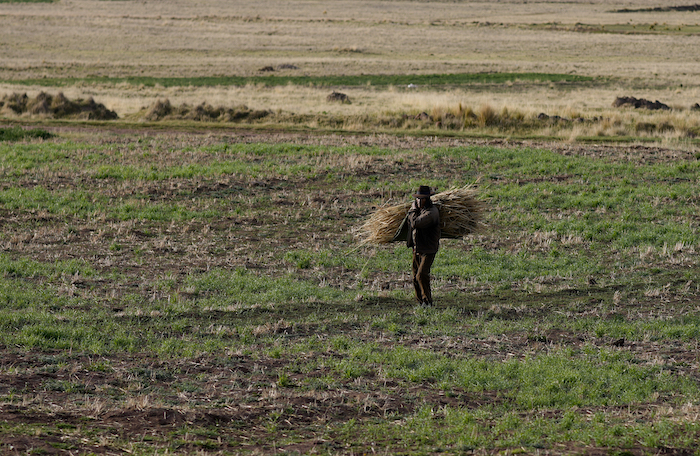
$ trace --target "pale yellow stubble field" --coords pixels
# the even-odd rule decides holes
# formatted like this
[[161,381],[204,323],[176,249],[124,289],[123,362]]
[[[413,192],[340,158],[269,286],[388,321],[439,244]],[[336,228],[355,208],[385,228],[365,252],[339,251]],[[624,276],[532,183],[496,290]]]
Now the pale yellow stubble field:
[[[522,87],[519,83],[487,91],[390,88],[357,87],[341,89],[353,99],[351,106],[326,103],[327,88],[279,87],[170,88],[77,86],[60,89],[69,97],[91,96],[124,116],[162,97],[174,103],[229,105],[246,104],[253,109],[267,109],[306,113],[321,112],[356,114],[369,112],[427,110],[450,105],[506,107],[523,111],[559,114],[606,110],[618,94],[655,99],[682,108],[700,100],[700,36],[676,34],[609,34],[535,29],[531,25],[552,23],[601,25],[624,24],[680,26],[700,23],[700,12],[614,13],[618,8],[639,9],[670,4],[659,0],[539,2],[511,1],[494,2],[353,1],[274,1],[270,0],[138,1],[63,0],[50,4],[0,3],[0,78],[7,80],[40,77],[91,76],[177,76],[260,75],[262,66],[295,65],[299,70],[281,70],[272,74],[310,75],[398,73],[403,74],[471,72],[532,72],[565,73],[618,78],[608,86],[564,92],[546,85]],[[31,95],[41,90],[56,92],[57,88],[6,84],[0,85],[0,94],[21,91]],[[679,0],[672,5],[693,4],[697,2]]]

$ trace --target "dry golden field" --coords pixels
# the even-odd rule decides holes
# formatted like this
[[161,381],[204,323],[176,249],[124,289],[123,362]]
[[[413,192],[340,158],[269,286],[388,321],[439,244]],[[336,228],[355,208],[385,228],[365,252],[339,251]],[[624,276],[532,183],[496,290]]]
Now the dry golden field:
[[[700,100],[700,11],[652,11],[669,3],[648,0],[539,2],[511,1],[325,1],[224,0],[151,2],[139,1],[62,0],[51,3],[0,3],[0,47],[2,53],[0,94],[54,92],[59,88],[17,85],[11,82],[29,78],[108,76],[195,77],[264,75],[259,70],[267,65],[277,69],[276,75],[428,74],[492,72],[576,74],[604,78],[605,82],[564,90],[551,84],[512,84],[454,89],[355,86],[341,89],[354,101],[351,105],[329,104],[325,99],[330,89],[301,86],[264,87],[153,87],[122,85],[76,84],[60,88],[69,98],[91,96],[124,117],[157,100],[167,98],[174,104],[206,102],[225,106],[243,104],[255,109],[311,114],[320,113],[355,115],[452,109],[460,104],[476,110],[486,105],[498,111],[506,108],[534,117],[538,112],[573,117],[586,113],[610,117],[610,125],[571,131],[568,136],[604,134],[613,136],[627,114],[609,111],[616,96],[632,96],[660,101],[684,111]],[[671,121],[692,127],[698,125],[698,113],[684,113]],[[672,6],[693,5],[693,0],[678,0]],[[670,121],[656,117],[656,124]],[[297,69],[278,69],[285,64]]]

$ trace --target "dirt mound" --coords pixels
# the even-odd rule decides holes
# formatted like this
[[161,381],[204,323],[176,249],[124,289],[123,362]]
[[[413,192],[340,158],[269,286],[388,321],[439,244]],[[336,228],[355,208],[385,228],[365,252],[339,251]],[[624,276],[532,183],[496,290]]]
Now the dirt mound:
[[346,94],[334,91],[335,92],[333,92],[327,96],[327,101],[332,102],[338,102],[350,104],[351,103],[350,99]]
[[157,101],[149,107],[143,108],[137,117],[150,121],[169,120],[184,120],[228,122],[253,121],[269,116],[273,113],[267,110],[252,110],[243,104],[232,108],[221,107],[216,107],[204,102],[196,106],[185,104],[178,106],[173,106],[168,99]]
[[628,13],[651,12],[691,12],[700,11],[700,4],[696,4],[694,5],[666,6],[647,8],[632,9],[628,8],[614,10],[611,12],[620,13]]
[[113,120],[118,118],[117,113],[108,109],[102,104],[95,102],[93,98],[70,100],[61,92],[56,95],[40,92],[35,98],[31,98],[24,94],[14,93],[10,95],[5,95],[0,102],[0,115],[13,117],[18,116],[61,118],[69,118],[85,120]]
[[421,112],[414,117],[415,120],[424,121],[432,121],[432,120],[431,116],[427,113],[425,112]]
[[658,101],[659,100],[652,102],[645,99],[638,99],[634,97],[618,97],[613,103],[613,107],[631,106],[637,109],[660,110],[670,110],[671,108],[667,105]]

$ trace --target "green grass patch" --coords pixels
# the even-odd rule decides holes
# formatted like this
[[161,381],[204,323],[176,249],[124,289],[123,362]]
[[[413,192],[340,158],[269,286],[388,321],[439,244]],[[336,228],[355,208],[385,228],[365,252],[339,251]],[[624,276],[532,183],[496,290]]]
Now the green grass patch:
[[334,87],[341,86],[405,86],[412,84],[419,86],[462,86],[488,84],[503,84],[509,82],[546,83],[588,83],[594,81],[594,77],[564,74],[534,73],[454,73],[452,74],[412,75],[358,75],[336,76],[253,76],[246,77],[232,76],[220,76],[188,78],[125,77],[121,78],[101,77],[69,78],[48,78],[5,81],[15,84],[63,87],[72,86],[78,83],[116,85],[126,83],[134,85],[173,87],[243,86],[251,84],[269,86],[297,85],[304,86]]
[[19,127],[8,127],[6,128],[0,128],[0,141],[15,142],[34,138],[47,139],[54,136],[50,133],[41,129],[26,129]]

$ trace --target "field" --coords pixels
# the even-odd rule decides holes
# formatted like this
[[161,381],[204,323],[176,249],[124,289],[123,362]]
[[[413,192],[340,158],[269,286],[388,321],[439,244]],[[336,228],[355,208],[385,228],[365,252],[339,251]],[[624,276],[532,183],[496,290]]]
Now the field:
[[[398,128],[424,132],[459,132],[478,136],[547,138],[568,141],[623,137],[674,144],[692,141],[700,134],[700,111],[691,109],[700,101],[698,82],[700,64],[693,56],[700,43],[700,13],[689,0],[680,1],[660,12],[653,0],[605,2],[529,2],[517,0],[498,2],[448,2],[363,0],[278,2],[273,0],[224,2],[219,0],[147,3],[132,1],[69,0],[52,2],[0,2],[0,16],[9,25],[0,29],[4,63],[0,67],[0,93],[64,92],[69,99],[92,97],[118,114],[123,121],[144,122],[143,110],[166,98],[174,106],[206,104],[231,108],[238,106],[274,114],[256,122],[298,129],[391,132]],[[620,95],[655,100],[674,108],[672,112],[611,108]],[[347,95],[352,103],[332,103],[325,99],[335,89]],[[540,113],[564,121],[540,120]]]
[[[162,2],[64,0],[53,2],[1,2],[0,142],[0,454],[496,454],[683,455],[700,453],[700,264],[698,179],[700,119],[697,50],[700,16],[693,2],[528,2],[316,1]],[[433,269],[434,307],[416,305],[410,280],[410,252],[403,244],[362,245],[356,229],[381,205],[405,202],[424,183],[441,190],[473,184],[487,206],[482,231],[461,239],[443,240]],[[610,106],[618,95],[668,103],[665,111]],[[332,90],[348,94],[351,103],[328,102]]]

